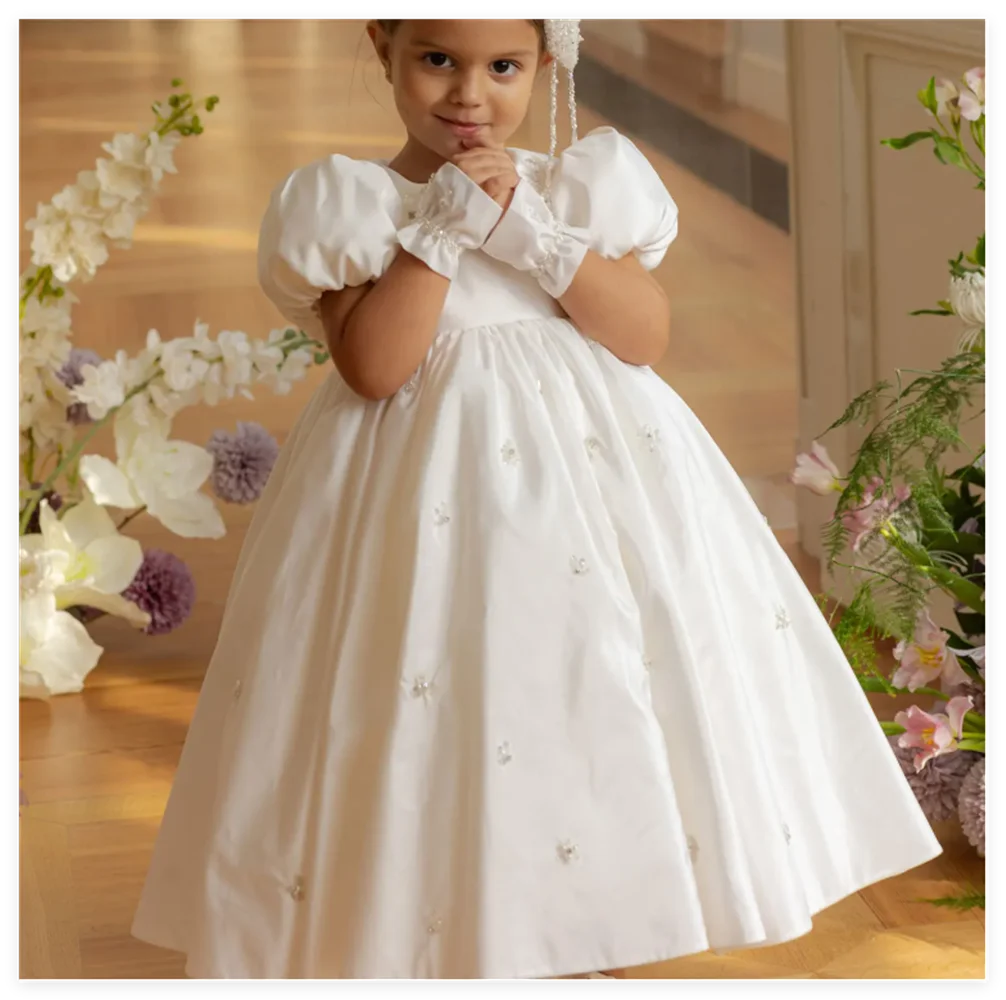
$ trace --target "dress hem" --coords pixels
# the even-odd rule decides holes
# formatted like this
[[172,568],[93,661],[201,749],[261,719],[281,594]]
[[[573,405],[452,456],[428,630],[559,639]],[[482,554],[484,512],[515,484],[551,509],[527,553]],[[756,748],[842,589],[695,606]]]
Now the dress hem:
[[[535,979],[554,979],[610,969],[629,969],[691,956],[709,951],[717,955],[783,944],[800,938],[813,930],[813,917],[843,899],[870,886],[918,867],[943,853],[943,846],[937,840],[935,849],[929,852],[921,859],[908,864],[903,862],[883,871],[858,880],[850,887],[833,894],[808,914],[809,920],[800,927],[770,939],[740,942],[711,948],[706,937],[703,943],[683,951],[679,950],[650,952],[623,961],[596,960],[585,965],[582,961],[571,967],[560,969],[538,970],[509,977],[484,977],[491,981],[501,981]],[[162,942],[169,939],[177,943],[171,934],[160,934],[152,928],[144,930],[135,924],[130,931],[131,936],[146,943],[189,955],[187,951]],[[185,973],[189,978],[221,978],[193,975],[186,960]],[[417,978],[413,977],[369,977],[378,979],[387,978]],[[327,977],[296,977],[301,978],[331,978]],[[427,977],[448,979],[453,977]]]

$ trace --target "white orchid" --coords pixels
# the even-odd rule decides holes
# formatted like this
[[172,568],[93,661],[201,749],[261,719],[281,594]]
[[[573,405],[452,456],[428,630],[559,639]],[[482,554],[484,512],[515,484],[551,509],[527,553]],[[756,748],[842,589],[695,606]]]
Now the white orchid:
[[[151,621],[148,614],[121,596],[139,570],[143,557],[142,549],[138,541],[120,535],[109,514],[91,498],[87,497],[59,518],[46,501],[41,501],[39,511],[40,533],[25,536],[20,540],[23,552],[36,559],[37,565],[44,566],[45,589],[52,592],[58,610],[80,605],[92,607],[123,618],[138,627],[145,627]],[[27,575],[22,561],[22,579]]]
[[47,699],[52,695],[82,691],[85,676],[96,666],[103,649],[92,640],[83,624],[67,612],[58,610],[53,592],[43,589],[22,595],[20,605],[20,632],[19,655],[20,697]]
[[220,514],[211,498],[199,490],[212,472],[213,458],[206,449],[185,441],[167,439],[168,421],[159,415],[149,414],[150,422],[144,426],[121,412],[115,422],[116,463],[97,455],[85,455],[80,462],[80,475],[98,503],[125,509],[145,508],[168,529],[183,537],[221,538],[226,530]]

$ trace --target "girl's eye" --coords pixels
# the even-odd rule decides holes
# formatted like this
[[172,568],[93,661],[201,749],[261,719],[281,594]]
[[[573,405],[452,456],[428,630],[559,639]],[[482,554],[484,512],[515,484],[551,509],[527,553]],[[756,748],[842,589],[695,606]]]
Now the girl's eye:
[[495,60],[491,65],[491,70],[495,75],[506,76],[514,75],[520,68],[517,63],[510,60]]
[[450,65],[450,59],[446,54],[439,52],[431,52],[423,56],[424,61],[435,68],[444,68]]

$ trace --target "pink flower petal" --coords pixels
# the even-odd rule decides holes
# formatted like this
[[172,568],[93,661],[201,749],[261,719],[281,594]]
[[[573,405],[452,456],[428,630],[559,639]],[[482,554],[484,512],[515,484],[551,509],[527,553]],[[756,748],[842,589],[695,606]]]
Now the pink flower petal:
[[979,100],[984,101],[985,95],[985,67],[973,67],[964,74],[964,81],[967,86],[976,96]]
[[814,440],[811,447],[811,457],[830,473],[833,477],[838,478],[839,474],[839,470],[831,458],[826,447],[822,445],[818,442]]
[[962,117],[971,121],[975,121],[980,118],[983,110],[983,104],[979,100],[977,96],[970,91],[963,91],[959,98],[959,105]]
[[968,695],[962,695],[951,698],[947,705],[947,716],[949,723],[954,735],[959,737],[963,730],[963,723],[964,715],[975,705],[972,697]]

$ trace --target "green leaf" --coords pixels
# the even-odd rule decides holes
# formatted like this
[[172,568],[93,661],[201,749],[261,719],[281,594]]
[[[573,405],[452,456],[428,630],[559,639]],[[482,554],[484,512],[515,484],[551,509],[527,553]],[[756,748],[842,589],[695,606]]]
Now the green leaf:
[[906,731],[904,726],[893,722],[880,721],[881,730],[887,735],[897,735]]
[[955,166],[963,166],[963,159],[957,143],[950,141],[941,137],[935,140],[934,153],[939,160],[945,164]]
[[926,548],[930,550],[936,550],[952,552],[962,555],[970,555],[981,554],[985,552],[985,539],[979,535],[967,533],[959,533],[955,535],[950,532],[937,530],[927,533]]
[[985,739],[974,738],[962,740],[958,742],[958,750],[985,752]]
[[927,86],[918,92],[918,98],[920,102],[925,108],[935,115],[938,109],[935,91],[935,77],[931,77]]
[[179,78],[175,78],[171,82],[171,87],[176,88],[183,86],[183,81]]
[[949,315],[953,315],[953,309],[943,308],[941,309],[924,309],[914,310],[908,314],[912,316],[925,315],[938,315],[942,316]]
[[864,691],[875,693],[895,693],[897,689],[885,678],[877,676],[864,677],[859,675],[858,679],[861,686]]
[[965,713],[964,720],[966,728],[970,731],[986,732],[986,722],[985,718],[972,710]]
[[979,239],[977,243],[976,248],[971,259],[976,263],[983,268],[985,267],[985,235],[983,234]]
[[900,150],[908,147],[926,139],[933,138],[937,138],[939,134],[934,130],[914,132],[901,138],[890,138],[881,140],[881,144],[888,146],[893,149]]
[[934,899],[919,899],[918,902],[928,902],[936,906],[941,906],[947,909],[957,909],[964,910],[985,908],[985,893],[972,889],[962,895],[947,895]]
[[329,360],[329,353],[317,352],[314,355],[314,363],[317,365],[321,365],[325,363]]
[[207,98],[206,103],[206,108],[207,112],[212,112],[215,107],[219,102],[219,97],[214,95]]

